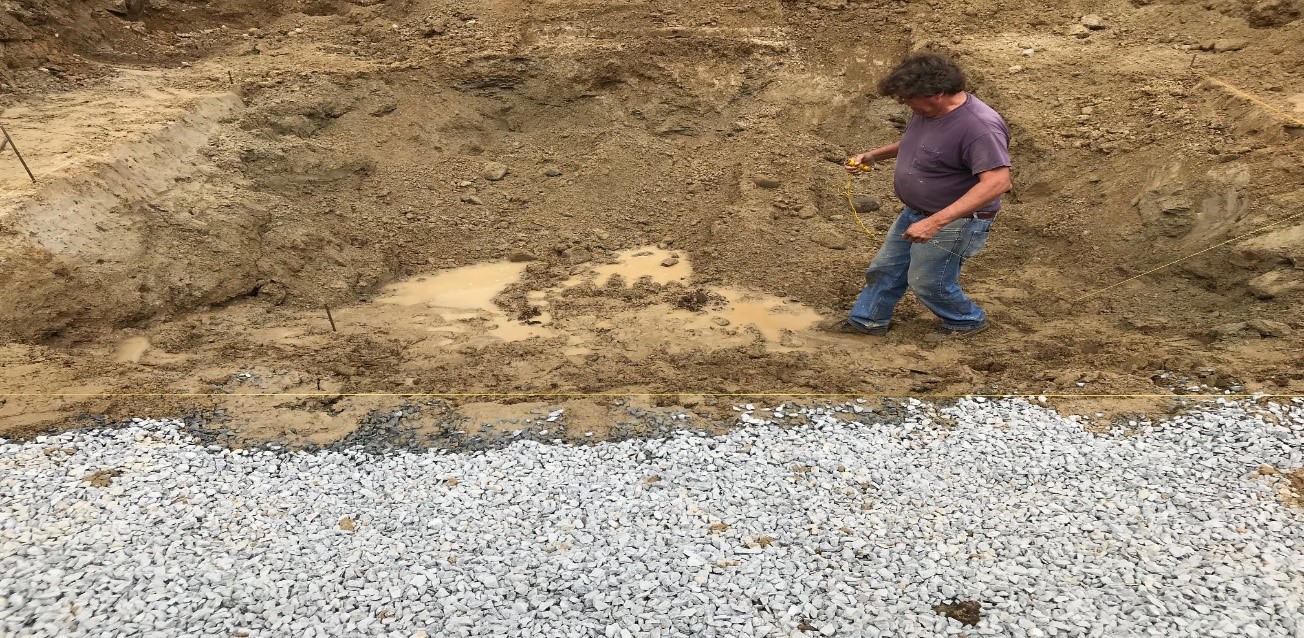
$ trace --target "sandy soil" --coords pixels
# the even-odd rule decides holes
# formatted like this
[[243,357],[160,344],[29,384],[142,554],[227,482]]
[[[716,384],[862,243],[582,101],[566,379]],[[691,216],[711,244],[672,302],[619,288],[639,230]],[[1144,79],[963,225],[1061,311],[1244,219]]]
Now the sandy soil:
[[[1304,393],[1304,92],[1304,4],[1296,0],[973,2],[754,1],[737,3],[478,0],[151,1],[138,22],[109,13],[112,3],[39,0],[0,11],[0,116],[39,179],[33,185],[8,149],[0,161],[0,435],[21,435],[103,419],[220,409],[248,438],[323,442],[345,436],[365,414],[433,393],[484,424],[564,405],[584,433],[610,420],[614,395],[653,409],[719,418],[734,400],[831,395],[1047,394],[1067,409],[1118,414],[1166,409],[1169,394]],[[987,247],[966,269],[966,287],[990,312],[998,327],[969,341],[935,340],[933,317],[908,296],[888,337],[862,338],[820,332],[815,323],[845,313],[896,206],[887,169],[856,179],[854,194],[883,202],[860,226],[851,217],[838,161],[897,136],[904,107],[872,96],[872,86],[898,57],[924,47],[952,53],[972,72],[975,92],[1004,113],[1013,130],[1016,187]]]

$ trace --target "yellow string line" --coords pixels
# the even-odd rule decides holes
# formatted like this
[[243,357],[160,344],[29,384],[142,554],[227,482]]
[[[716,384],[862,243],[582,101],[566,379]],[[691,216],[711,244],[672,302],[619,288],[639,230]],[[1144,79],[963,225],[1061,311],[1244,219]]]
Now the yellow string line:
[[1248,236],[1299,217],[1304,216],[1304,213],[1298,213],[1214,245],[1129,278],[1087,294],[1072,300],[1071,303],[1076,303],[1097,295],[1108,290],[1135,280],[1222,246],[1239,240]]
[[848,203],[851,214],[856,222],[860,227],[871,239],[875,237],[874,233],[864,224],[859,215],[853,199],[853,178],[851,174],[847,174],[846,181],[843,191]]
[[1304,398],[1304,395],[1263,393],[1255,394],[1184,394],[1166,393],[1144,394],[1059,394],[1053,393],[945,394],[839,393],[762,392],[723,392],[679,391],[658,393],[632,392],[414,392],[409,393],[391,392],[360,393],[356,392],[268,393],[0,393],[0,397],[21,398],[114,398],[136,397],[173,398],[243,398],[344,397],[458,397],[507,398],[671,397],[688,396],[737,397],[868,398],[1038,398],[1181,398],[1185,399],[1286,398]]
[[[1072,303],[1077,303],[1105,291],[1171,266],[1178,263],[1271,227],[1299,217],[1304,216],[1303,212],[1267,225],[1171,262],[1072,300]],[[1205,76],[1205,80],[1233,94],[1273,113],[1297,126],[1304,128],[1304,122],[1257,97],[1219,79],[1209,76]]]
[[[875,239],[875,235],[863,222],[857,211],[853,198],[853,176],[848,173],[843,192],[848,202],[850,212],[853,218],[860,227],[871,239]],[[962,260],[967,258],[938,244],[933,240],[924,243],[933,246],[958,257]],[[858,167],[861,172],[867,172],[872,169],[872,165],[861,164]]]
[[1301,120],[1255,96],[1226,82],[1210,76],[1205,76],[1205,80],[1220,87],[1236,96],[1240,97],[1256,105],[1268,110],[1299,127],[1304,128],[1304,121]]

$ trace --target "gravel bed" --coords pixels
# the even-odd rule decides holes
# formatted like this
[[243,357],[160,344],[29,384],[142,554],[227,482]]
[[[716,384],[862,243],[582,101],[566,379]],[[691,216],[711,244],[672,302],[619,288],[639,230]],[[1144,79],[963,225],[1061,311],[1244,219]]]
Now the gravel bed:
[[573,446],[525,440],[476,452],[395,449],[379,455],[360,447],[304,451],[236,450],[194,438],[182,421],[153,421],[0,444],[0,636],[640,636],[1304,636],[1304,511],[1287,505],[1289,479],[1277,471],[1304,467],[1304,404],[1218,401],[1160,423],[1118,423],[1108,434],[1089,431],[1082,421],[1020,400],[972,399],[943,405],[908,400],[892,419],[880,419],[857,404],[769,409],[741,406],[743,427],[713,438],[685,432],[662,438]]

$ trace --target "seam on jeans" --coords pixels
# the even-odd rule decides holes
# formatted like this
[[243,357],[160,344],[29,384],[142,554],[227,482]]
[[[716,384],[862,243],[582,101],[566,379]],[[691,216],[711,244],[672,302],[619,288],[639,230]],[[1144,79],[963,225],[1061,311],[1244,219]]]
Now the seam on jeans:
[[957,257],[960,261],[961,266],[966,258],[963,256],[970,241],[970,235],[967,229],[973,220],[965,218],[955,221],[965,221],[964,228],[957,228],[958,239],[956,252],[949,250],[939,245],[938,247],[947,252],[948,256],[944,258],[949,262],[951,256]]
[[974,254],[970,254],[970,248],[977,242],[979,234],[986,233],[990,227],[981,231],[970,232],[966,234],[964,246],[959,251],[959,256],[961,256],[962,261],[966,261],[974,256],[979,248],[973,250]]

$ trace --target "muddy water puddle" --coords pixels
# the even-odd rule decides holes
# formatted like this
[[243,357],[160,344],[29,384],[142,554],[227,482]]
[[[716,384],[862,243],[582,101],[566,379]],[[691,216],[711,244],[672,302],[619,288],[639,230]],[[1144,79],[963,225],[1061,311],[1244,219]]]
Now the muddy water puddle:
[[[478,319],[488,320],[492,326],[487,333],[506,341],[519,341],[535,337],[553,337],[553,332],[537,325],[514,321],[493,303],[493,299],[508,285],[520,280],[526,265],[522,263],[494,262],[463,267],[399,282],[386,287],[376,302],[383,304],[423,308],[447,321]],[[429,332],[457,334],[465,330],[457,324],[429,326]],[[419,311],[414,314],[414,320],[426,319],[426,313]]]
[[479,312],[493,310],[492,298],[510,283],[518,280],[524,271],[525,264],[504,262],[478,264],[404,281],[390,285],[384,290],[385,296],[377,300],[383,303],[412,306],[419,305],[473,316]]
[[728,321],[730,325],[743,326],[754,326],[768,341],[779,342],[785,330],[795,332],[808,330],[820,320],[820,315],[808,307],[793,303],[762,293],[738,290],[724,289],[716,291],[725,297],[729,305],[720,311],[711,313]]
[[[608,285],[612,277],[619,275],[628,285],[645,277],[658,284],[665,284],[676,281],[686,282],[692,274],[692,269],[689,261],[676,252],[649,247],[644,247],[626,250],[616,255],[617,263],[597,266],[591,275],[598,286]],[[573,279],[566,284],[567,288],[574,285],[578,281]]]
[[492,301],[507,286],[520,280],[525,264],[504,262],[478,264],[394,283],[384,289],[376,303],[413,309],[410,321],[446,338],[449,344],[464,333],[463,325],[480,319],[489,321],[488,335],[508,341],[521,341],[534,337],[568,336],[560,354],[569,357],[588,355],[601,348],[606,338],[598,335],[615,328],[628,339],[652,344],[689,338],[697,342],[697,347],[722,347],[753,339],[755,329],[774,351],[794,350],[785,334],[808,330],[821,318],[813,309],[762,293],[740,289],[715,289],[727,303],[698,312],[660,306],[624,311],[609,316],[569,317],[562,323],[555,322],[549,310],[553,302],[564,290],[587,283],[602,287],[612,285],[613,277],[630,287],[643,278],[659,284],[688,283],[693,273],[691,262],[679,252],[650,247],[637,247],[617,253],[614,263],[596,265],[553,288],[532,291],[526,294],[532,305],[544,311],[529,324],[511,318]]
[[[714,289],[728,302],[721,307],[708,308],[701,312],[657,306],[609,317],[595,317],[587,326],[604,331],[623,326],[651,341],[677,341],[685,336],[694,337],[698,347],[722,347],[751,339],[750,334],[742,334],[751,327],[761,334],[770,349],[777,351],[792,351],[785,333],[807,330],[821,318],[814,310],[760,292],[737,289]],[[599,265],[565,282],[561,287],[568,288],[590,281],[598,286],[609,286],[613,277],[619,277],[628,287],[645,278],[660,284],[675,282],[688,284],[693,272],[691,262],[678,252],[651,247],[638,247],[618,253],[616,263]],[[570,356],[588,354],[592,346],[583,338],[574,334],[563,354]],[[553,291],[535,291],[529,298],[544,307]]]

